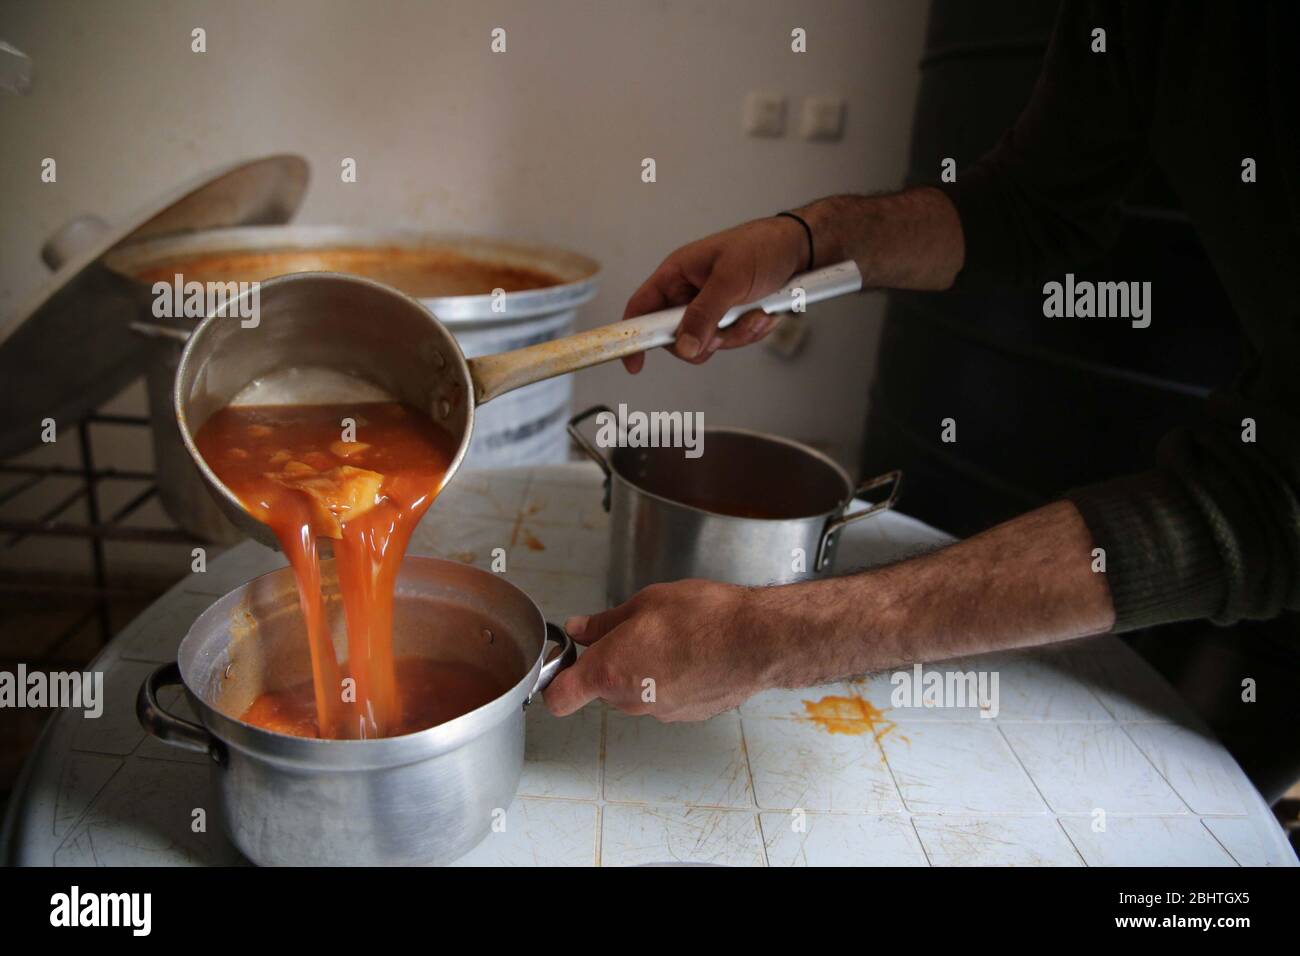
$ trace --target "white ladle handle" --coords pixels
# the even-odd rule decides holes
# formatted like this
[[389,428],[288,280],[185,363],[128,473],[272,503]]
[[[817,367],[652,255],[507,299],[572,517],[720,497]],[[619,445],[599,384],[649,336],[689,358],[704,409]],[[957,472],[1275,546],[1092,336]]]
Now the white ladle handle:
[[[673,343],[686,307],[674,307],[514,351],[479,357],[469,361],[477,405],[527,384]],[[747,312],[760,308],[768,314],[780,314],[828,299],[857,292],[863,287],[861,273],[854,261],[847,261],[796,276],[780,290],[756,302],[734,307],[726,312],[718,328],[726,328]]]

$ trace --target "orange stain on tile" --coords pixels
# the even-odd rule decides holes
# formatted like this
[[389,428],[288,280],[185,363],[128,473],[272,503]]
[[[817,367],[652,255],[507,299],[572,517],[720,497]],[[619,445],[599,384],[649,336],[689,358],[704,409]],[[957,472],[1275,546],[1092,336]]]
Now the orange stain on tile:
[[882,710],[863,697],[855,696],[826,696],[817,701],[804,700],[806,719],[832,734],[860,735],[870,733],[877,740],[896,729],[896,723],[884,716]]
[[540,503],[533,503],[517,512],[513,523],[510,544],[512,548],[520,543],[521,534],[525,537],[524,544],[532,550],[545,550],[545,546],[524,526],[525,519],[540,512],[544,506]]

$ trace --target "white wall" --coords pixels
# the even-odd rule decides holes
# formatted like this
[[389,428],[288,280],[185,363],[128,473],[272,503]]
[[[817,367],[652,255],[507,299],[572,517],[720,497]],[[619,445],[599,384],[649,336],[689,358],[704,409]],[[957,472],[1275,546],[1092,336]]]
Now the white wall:
[[[46,235],[74,214],[92,210],[112,222],[196,171],[241,158],[281,151],[304,154],[315,173],[299,222],[418,226],[487,233],[566,246],[598,257],[605,269],[601,294],[580,316],[584,326],[619,319],[625,298],[672,247],[710,231],[833,192],[890,189],[903,176],[926,9],[922,0],[576,2],[366,2],[286,0],[208,2],[6,2],[0,12],[0,36],[35,59],[36,83],[28,97],[0,96],[1,209],[0,309],[11,309],[44,278],[37,250]],[[793,363],[756,348],[722,355],[701,369],[656,354],[637,379],[614,367],[579,374],[575,404],[627,401],[633,408],[703,410],[708,423],[755,426],[817,443],[852,465],[861,430],[882,300],[873,295],[817,309],[811,346]],[[802,95],[833,92],[848,103],[845,137],[835,144],[746,138],[740,127],[741,106],[749,90],[776,90],[788,95],[792,121]],[[107,437],[100,457],[128,467],[141,452]],[[359,183],[339,182],[342,157],[358,159]],[[642,184],[639,163],[649,155],[657,160],[658,183]],[[489,52],[489,30],[507,29],[508,53]],[[58,183],[40,184],[40,161],[58,159]],[[208,53],[190,52],[190,30],[206,28]],[[793,27],[807,29],[808,53],[790,52]]]

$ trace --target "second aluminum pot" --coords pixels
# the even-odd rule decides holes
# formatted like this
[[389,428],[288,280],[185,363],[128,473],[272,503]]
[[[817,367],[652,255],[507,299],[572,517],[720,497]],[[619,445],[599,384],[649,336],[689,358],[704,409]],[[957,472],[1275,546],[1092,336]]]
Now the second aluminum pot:
[[[702,456],[687,459],[682,448],[612,448],[606,457],[579,429],[582,422],[601,412],[615,413],[606,406],[594,406],[570,420],[569,433],[606,474],[605,507],[610,515],[610,547],[607,598],[611,605],[621,604],[646,585],[689,578],[701,578],[748,586],[792,583],[826,576],[834,570],[837,538],[843,527],[891,508],[898,493],[902,472],[895,471],[867,480],[855,488],[845,471],[825,455],[792,440],[740,428],[705,428]],[[855,499],[888,486],[888,496],[855,513],[848,510]]]
[[[140,691],[136,711],[145,730],[167,743],[209,755],[216,811],[228,836],[244,855],[259,865],[424,865],[453,861],[481,841],[513,801],[524,758],[524,708],[577,653],[572,641],[560,629],[548,624],[529,596],[494,574],[450,561],[407,556],[397,578],[393,616],[394,652],[474,665],[495,677],[505,691],[488,703],[457,718],[416,733],[380,739],[340,740],[287,736],[244,723],[238,717],[259,694],[310,678],[310,663],[294,579],[288,567],[259,577],[221,598],[198,618],[180,645],[177,662],[163,665],[149,676]],[[159,700],[161,688],[182,682],[199,724],[167,712]],[[342,612],[336,581],[326,581],[325,598],[337,651],[345,651]],[[560,644],[560,654],[547,658],[548,640]]]

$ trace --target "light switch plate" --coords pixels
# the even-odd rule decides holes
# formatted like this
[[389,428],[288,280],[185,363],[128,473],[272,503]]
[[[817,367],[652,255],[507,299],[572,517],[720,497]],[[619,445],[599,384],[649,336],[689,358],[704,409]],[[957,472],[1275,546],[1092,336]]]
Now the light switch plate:
[[800,129],[800,137],[806,140],[835,141],[842,137],[844,124],[845,104],[843,98],[831,96],[810,96],[803,99]]
[[744,108],[743,124],[745,132],[750,136],[763,137],[782,137],[785,132],[786,110],[786,100],[782,94],[754,91],[747,96]]

